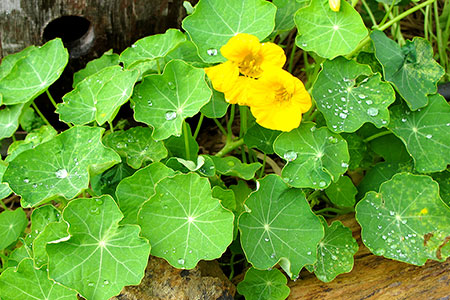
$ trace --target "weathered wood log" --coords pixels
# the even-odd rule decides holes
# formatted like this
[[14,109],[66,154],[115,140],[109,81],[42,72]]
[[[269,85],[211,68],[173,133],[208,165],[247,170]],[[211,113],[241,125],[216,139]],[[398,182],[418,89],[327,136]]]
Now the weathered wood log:
[[446,300],[450,299],[450,259],[442,263],[429,261],[422,267],[415,266],[373,255],[361,242],[360,228],[352,214],[340,217],[343,224],[351,228],[354,236],[360,246],[359,250],[356,254],[354,268],[350,273],[342,274],[330,283],[325,283],[317,279],[315,275],[303,270],[298,281],[288,283],[292,291],[288,300],[325,299],[344,299],[348,300],[365,299],[387,299],[392,300],[401,299]]
[[87,61],[112,48],[116,51],[121,51],[132,44],[135,40],[148,35],[162,32],[171,27],[178,28],[184,12],[181,0],[78,0],[1,0],[0,5],[0,58],[12,53],[17,52],[30,45],[39,45],[56,36],[62,37],[65,44],[69,49],[72,58],[85,56]]

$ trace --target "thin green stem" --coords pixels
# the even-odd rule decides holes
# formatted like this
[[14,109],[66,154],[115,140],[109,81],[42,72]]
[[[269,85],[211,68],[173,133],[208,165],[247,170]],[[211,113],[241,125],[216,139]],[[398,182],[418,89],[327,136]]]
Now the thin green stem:
[[239,137],[243,137],[247,131],[247,124],[248,108],[245,106],[239,106],[240,116],[240,132]]
[[202,123],[204,119],[204,114],[202,113],[201,112],[198,123],[197,122],[197,126],[194,133],[193,138],[196,139],[198,135],[201,128]]
[[[352,0],[351,3],[352,7],[355,7],[359,1],[360,0]],[[346,0],[342,0],[340,1],[344,1]]]
[[57,106],[57,105],[54,99],[51,95],[48,89],[47,88],[46,93],[47,95],[52,104],[55,108],[56,110]]
[[223,135],[227,136],[228,135],[225,129],[219,121],[215,118],[213,118],[213,120],[216,124],[219,129],[223,134]]
[[11,137],[14,143],[15,141],[16,143],[16,138],[14,133]]
[[[246,151],[245,147],[241,147],[241,155],[242,161],[245,165],[247,162]],[[249,158],[250,160],[250,156],[249,154]]]
[[431,31],[431,29],[429,25],[430,24],[429,20],[430,16],[430,6],[428,6],[425,8],[424,17],[424,38],[427,40],[429,40],[429,31]]
[[241,146],[244,144],[244,140],[242,138],[234,141],[228,141],[225,145],[219,152],[215,154],[215,156],[220,157],[222,157],[228,153]]
[[308,201],[310,201],[316,198],[317,198],[317,197],[321,192],[321,190],[317,190],[313,191],[310,195],[307,196]]
[[364,140],[362,141],[366,143],[383,136],[390,134],[392,134],[392,132],[388,130],[387,131],[383,131],[375,134],[364,139]]
[[9,210],[9,209],[1,199],[0,201],[0,205],[5,211],[8,210]]
[[295,56],[296,49],[297,47],[294,41],[292,48],[289,59],[288,70],[289,73],[292,73],[294,60]]
[[183,121],[183,129],[184,141],[185,147],[186,159],[190,160],[190,154],[189,139],[189,135],[191,134],[188,129],[186,121]]
[[114,127],[112,122],[110,121],[108,121],[108,125],[109,123],[111,133],[115,132],[114,131]]
[[443,44],[442,35],[442,31],[440,26],[438,8],[437,2],[434,2],[433,4],[435,20],[436,31],[437,39],[438,50],[439,56],[439,60],[446,70],[447,60],[446,54],[445,50],[445,46]]
[[398,15],[383,25],[378,27],[377,29],[381,31],[383,31],[404,18],[409,15],[423,7],[424,7],[436,1],[437,0],[428,0],[424,2],[423,2],[420,4],[409,9]]
[[227,123],[227,130],[228,134],[227,135],[227,139],[228,141],[232,140],[232,125],[234,120],[235,112],[235,104],[232,104],[230,110],[230,115],[229,119]]
[[388,18],[391,14],[393,7],[394,9],[395,4],[395,0],[393,0],[390,6],[388,8],[386,4],[383,4],[385,11],[386,12],[383,18],[379,24],[378,27],[384,25]]
[[158,74],[161,74],[161,69],[160,64],[158,59],[156,59],[157,69]]
[[373,14],[373,13],[365,0],[361,0],[362,3],[370,18],[373,25],[373,26],[377,26],[377,23],[375,18]]
[[49,122],[41,112],[37,106],[33,101],[32,104],[32,105],[35,110],[40,117],[47,125],[51,126],[50,122]]
[[230,269],[231,269],[230,271],[229,280],[233,279],[235,270],[234,269],[234,262],[235,254],[231,254],[230,263]]
[[259,178],[262,178],[264,174],[266,162],[267,156],[265,152],[264,155],[262,165],[261,170],[259,174]]

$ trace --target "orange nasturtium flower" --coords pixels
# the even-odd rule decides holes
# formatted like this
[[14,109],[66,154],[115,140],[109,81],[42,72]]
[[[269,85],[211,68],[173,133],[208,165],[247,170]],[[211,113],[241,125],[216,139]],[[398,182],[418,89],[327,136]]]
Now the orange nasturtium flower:
[[257,37],[249,34],[241,33],[233,37],[220,49],[221,53],[228,61],[212,67],[204,69],[206,73],[211,80],[214,88],[219,91],[225,93],[225,97],[227,101],[233,104],[248,105],[247,100],[248,90],[254,79],[261,77],[266,69],[271,68],[282,68],[286,60],[283,49],[277,45],[269,42],[261,44]]
[[250,109],[258,124],[266,128],[274,130],[289,131],[298,127],[302,118],[302,114],[308,111],[311,106],[311,99],[302,82],[297,78],[293,76],[288,72],[282,69],[274,69],[268,71],[256,81],[248,95],[249,95]]

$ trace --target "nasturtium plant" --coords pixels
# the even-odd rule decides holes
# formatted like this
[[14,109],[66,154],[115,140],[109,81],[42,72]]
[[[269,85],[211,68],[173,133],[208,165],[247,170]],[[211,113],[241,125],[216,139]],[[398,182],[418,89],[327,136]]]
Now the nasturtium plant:
[[52,139],[32,149],[20,153],[8,166],[2,179],[7,181],[14,192],[22,196],[21,202],[24,207],[32,207],[61,196],[68,199],[74,198],[84,189],[88,188],[89,182],[89,176],[99,173],[120,161],[119,155],[109,148],[102,145],[100,139],[104,129],[98,128],[76,126],[58,135]]
[[450,234],[450,208],[440,199],[438,184],[431,177],[424,175],[416,175],[408,173],[398,173],[390,180],[382,184],[379,192],[369,192],[356,207],[356,217],[362,228],[362,238],[364,243],[374,254],[417,265],[422,265],[429,259],[444,261],[450,254],[440,250],[446,243],[446,239]]
[[413,41],[409,41],[402,47],[387,37],[383,32],[377,31],[373,31],[371,34],[375,50],[375,55],[383,67],[384,76],[386,80],[393,83],[400,95],[404,98],[410,109],[414,111],[427,105],[428,101],[428,95],[435,94],[437,90],[437,83],[444,73],[443,69],[433,58],[433,52],[430,44],[424,39],[415,37]]
[[244,280],[239,283],[237,287],[238,291],[249,300],[284,300],[289,296],[290,290],[288,286],[286,277],[278,269],[266,270],[258,270],[254,268],[249,268],[246,273]]
[[113,198],[106,195],[101,197],[89,198],[81,198],[71,201],[63,212],[63,218],[69,225],[70,238],[50,242],[46,247],[49,259],[48,266],[50,277],[63,284],[78,291],[84,297],[91,299],[107,299],[119,293],[125,285],[138,284],[143,277],[150,249],[148,241],[138,236],[140,229],[137,225],[118,225],[123,216]]
[[359,247],[356,241],[352,236],[351,230],[343,225],[340,221],[335,221],[329,226],[324,218],[320,217],[321,222],[325,229],[325,235],[323,239],[319,244],[317,248],[317,262],[308,269],[314,272],[317,278],[325,282],[329,282],[334,279],[337,275],[351,271],[353,267],[354,261],[353,257]]
[[[323,65],[322,71],[320,72],[314,85],[313,97],[316,101],[318,109],[324,116],[330,129],[335,132],[354,132],[366,122],[370,122],[379,127],[385,127],[389,121],[389,115],[388,106],[395,101],[395,94],[393,89],[388,83],[382,83],[380,74],[373,74],[368,66],[359,64],[354,61],[348,60],[340,57],[330,61],[326,61]],[[363,80],[356,80],[364,76]]]
[[[118,295],[125,286],[140,284],[150,255],[165,259],[173,268],[194,269],[201,260],[216,260],[237,287],[236,299],[285,299],[298,276],[304,267],[326,283],[351,270],[358,247],[352,232],[339,221],[341,215],[362,225],[362,241],[373,254],[421,266],[428,260],[444,261],[450,254],[450,106],[445,83],[450,81],[448,7],[431,0],[415,3],[381,0],[363,3],[334,0],[201,0],[183,3],[187,16],[178,22],[179,28],[158,28],[158,34],[143,36],[118,54],[114,48],[81,66],[69,57],[67,45],[60,37],[0,58],[0,299],[67,299],[106,300]],[[404,26],[404,17],[427,20],[424,25]],[[168,16],[185,11],[174,2],[169,7]]]
[[349,156],[346,141],[340,136],[329,131],[329,129],[324,127],[317,129],[314,123],[303,123],[300,127],[287,133],[283,133],[275,140],[274,147],[275,153],[288,162],[282,170],[282,176],[287,183],[294,187],[303,188],[326,188],[333,182],[337,181],[342,174],[348,169]]
[[325,58],[332,59],[340,55],[344,55],[349,53],[355,49],[363,38],[367,36],[368,32],[359,14],[350,4],[345,1],[341,1],[341,6],[340,11],[335,12],[330,9],[328,1],[318,0],[311,0],[311,4],[299,10],[295,15],[295,23],[298,31],[298,35],[296,39],[296,45],[301,48],[307,51],[313,51],[318,55]]
[[[231,212],[223,208],[218,199],[213,198],[209,181],[194,173],[177,175],[160,180],[155,187],[155,193],[143,205],[138,215],[138,223],[142,229],[142,236],[148,238],[152,246],[152,255],[164,258],[174,266],[180,268],[193,269],[200,259],[212,259],[220,257],[232,240],[234,216]],[[178,189],[181,185],[185,189]]]
[[242,247],[248,259],[256,269],[269,269],[279,262],[285,271],[292,277],[297,277],[302,267],[308,264],[312,264],[316,261],[315,250],[318,243],[323,236],[323,228],[318,219],[311,210],[306,200],[304,193],[300,189],[290,188],[278,175],[269,175],[259,181],[259,189],[251,194],[245,203],[249,210],[241,215],[238,222]]

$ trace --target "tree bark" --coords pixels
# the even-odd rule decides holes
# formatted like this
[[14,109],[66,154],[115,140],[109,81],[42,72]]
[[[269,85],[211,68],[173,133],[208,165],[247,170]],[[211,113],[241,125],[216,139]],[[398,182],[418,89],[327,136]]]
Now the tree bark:
[[415,266],[373,255],[361,242],[360,229],[352,213],[339,218],[345,225],[352,229],[353,235],[360,247],[355,256],[354,269],[349,273],[339,275],[336,279],[329,283],[325,283],[317,279],[315,275],[303,270],[298,281],[288,283],[291,290],[288,300],[325,299],[344,299],[348,300],[371,299],[387,299],[392,300],[403,299],[450,300],[450,259],[442,263],[434,261],[429,261],[422,267]]

